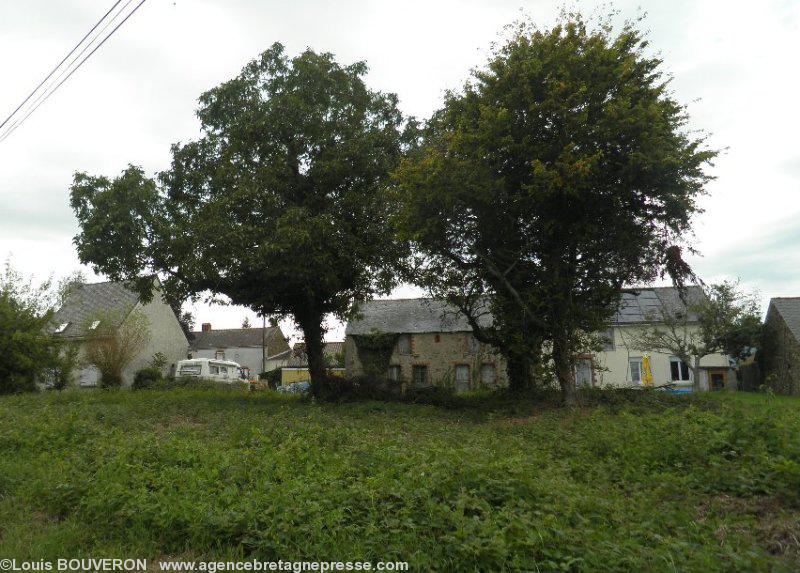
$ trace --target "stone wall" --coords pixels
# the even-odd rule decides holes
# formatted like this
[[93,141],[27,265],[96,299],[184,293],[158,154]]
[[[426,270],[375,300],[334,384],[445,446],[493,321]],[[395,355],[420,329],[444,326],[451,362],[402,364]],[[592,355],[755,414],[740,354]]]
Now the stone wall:
[[[485,386],[481,374],[483,365],[494,365],[495,385],[504,386],[508,383],[505,361],[488,346],[477,342],[470,332],[449,332],[445,333],[419,333],[402,335],[410,338],[410,346],[400,340],[396,343],[387,366],[400,366],[401,390],[411,389],[414,366],[427,366],[428,381],[430,385],[455,388],[455,373],[457,365],[467,365],[469,372],[468,389],[473,390]],[[347,336],[345,343],[345,364],[348,376],[359,377],[366,375],[358,349],[353,337]],[[388,377],[388,371],[383,373],[383,377]],[[403,347],[410,351],[403,352]]]
[[759,355],[759,362],[764,378],[764,382],[776,392],[781,394],[800,395],[800,345],[789,329],[781,316],[774,310],[768,313],[762,350]]

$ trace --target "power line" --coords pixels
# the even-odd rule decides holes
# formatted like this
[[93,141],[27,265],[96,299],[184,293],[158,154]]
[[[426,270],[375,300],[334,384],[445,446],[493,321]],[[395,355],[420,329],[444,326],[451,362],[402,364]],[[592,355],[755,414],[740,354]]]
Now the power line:
[[146,0],[141,0],[125,17],[120,23],[111,30],[108,35],[104,37],[102,41],[93,49],[70,71],[68,75],[61,80],[45,97],[18,122],[13,125],[0,139],[0,144],[4,141],[21,125],[44,103],[92,56],[140,7],[144,4]]
[[51,71],[7,118],[0,124],[0,129],[2,129],[8,122],[30,99],[42,86],[49,79],[92,33],[101,23],[119,4],[122,0],[117,0],[112,6],[94,25],[87,33],[70,51]]
[[[111,18],[106,23],[103,27],[60,72],[33,101],[29,104],[28,109],[21,112],[25,116],[18,119],[7,128],[8,134],[15,129],[17,125],[22,123],[27,115],[24,114],[33,109],[42,99],[46,97],[48,93],[70,69],[88,49],[92,47],[103,34],[123,13],[133,0],[127,0],[120,10]],[[0,140],[5,139],[5,134]]]

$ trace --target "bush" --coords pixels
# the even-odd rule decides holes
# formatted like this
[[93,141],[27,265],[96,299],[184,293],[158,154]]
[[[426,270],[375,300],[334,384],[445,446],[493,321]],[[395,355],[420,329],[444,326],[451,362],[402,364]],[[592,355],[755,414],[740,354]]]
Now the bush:
[[282,372],[280,368],[267,372],[263,372],[259,374],[259,379],[265,381],[270,389],[276,389],[280,385],[281,381],[281,376]]
[[149,389],[154,387],[164,380],[160,369],[152,366],[143,368],[136,372],[132,386],[132,390],[138,390]]

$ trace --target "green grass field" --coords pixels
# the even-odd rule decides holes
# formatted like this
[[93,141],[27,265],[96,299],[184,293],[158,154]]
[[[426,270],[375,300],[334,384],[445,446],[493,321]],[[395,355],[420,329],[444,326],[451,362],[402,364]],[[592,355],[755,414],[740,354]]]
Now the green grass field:
[[407,560],[415,571],[529,570],[538,571],[767,571],[800,569],[800,401],[761,395],[727,395],[684,398],[597,396],[596,405],[571,411],[522,402],[513,406],[494,400],[489,405],[455,408],[371,402],[320,405],[276,395],[177,390],[153,392],[66,392],[0,398],[0,557],[38,559],[87,556],[138,557],[388,560]]

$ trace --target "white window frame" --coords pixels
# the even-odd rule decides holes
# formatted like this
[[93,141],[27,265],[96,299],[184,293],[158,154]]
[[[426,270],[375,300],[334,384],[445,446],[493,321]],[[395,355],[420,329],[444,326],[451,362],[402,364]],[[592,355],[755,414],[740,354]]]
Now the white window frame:
[[[642,381],[643,375],[643,357],[630,357],[628,361],[628,367],[630,372],[631,380],[633,383],[641,385],[644,382]],[[637,373],[634,376],[634,370]],[[636,369],[634,369],[634,365],[636,365]]]
[[96,321],[93,321],[89,328],[89,330],[95,330],[99,326],[100,322],[99,320],[94,320]]
[[[691,368],[677,356],[672,356],[669,358],[670,370],[670,380],[673,382],[693,382],[693,376]],[[678,379],[674,379],[673,374],[672,363],[678,363]],[[687,377],[685,380],[683,377],[682,367],[684,367]]]

